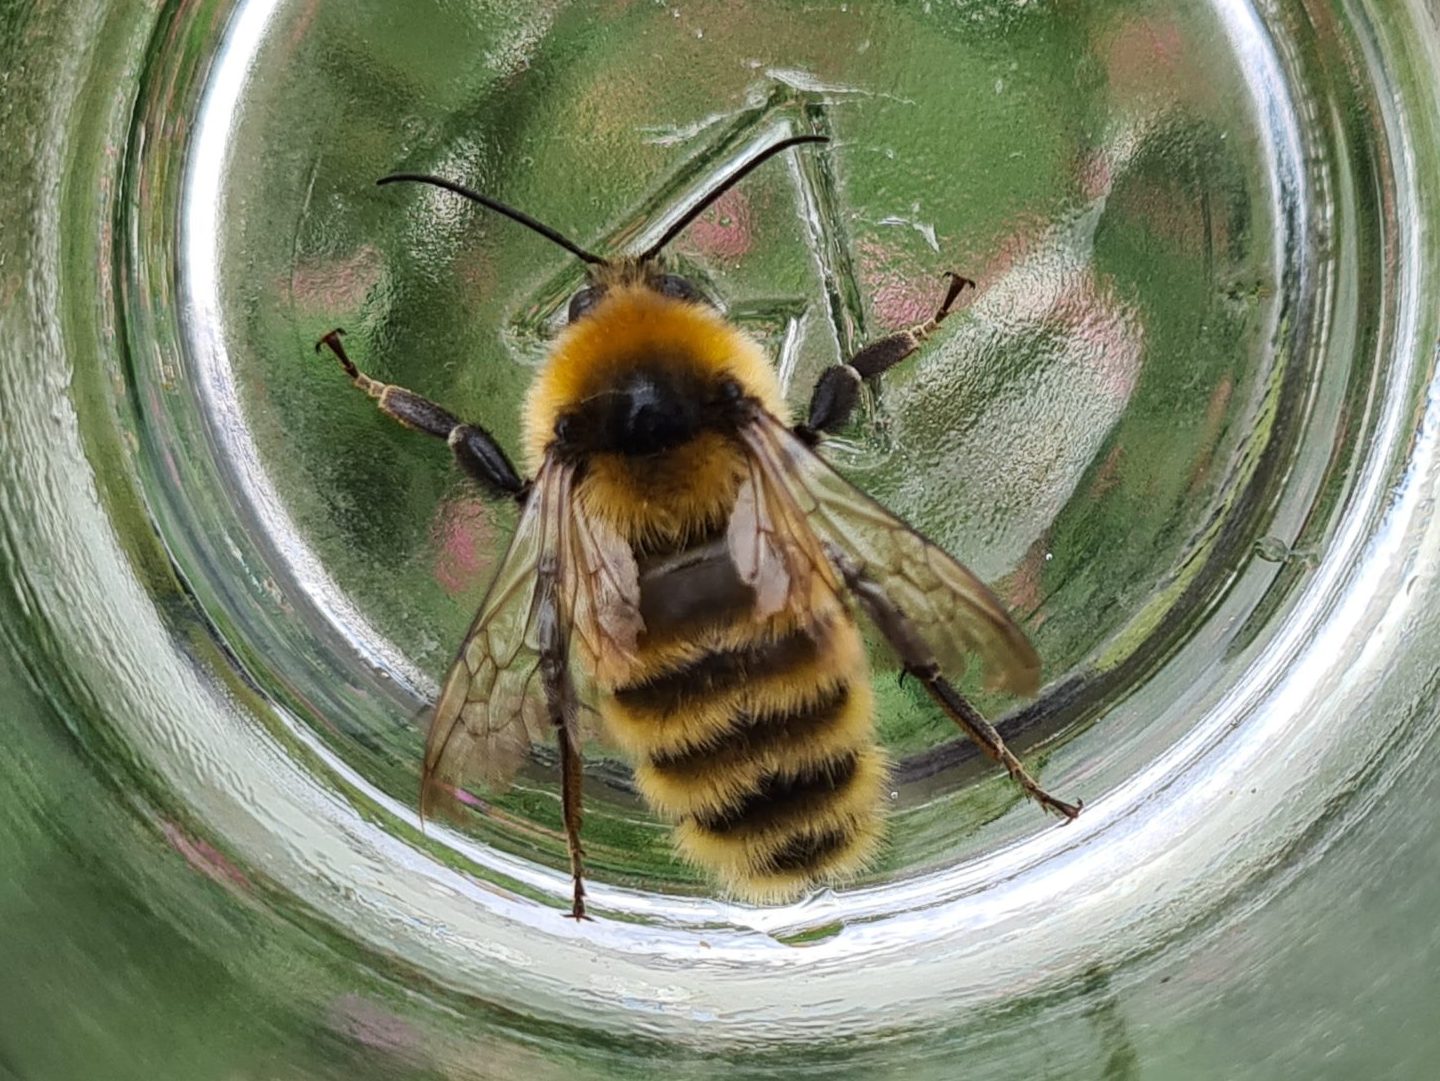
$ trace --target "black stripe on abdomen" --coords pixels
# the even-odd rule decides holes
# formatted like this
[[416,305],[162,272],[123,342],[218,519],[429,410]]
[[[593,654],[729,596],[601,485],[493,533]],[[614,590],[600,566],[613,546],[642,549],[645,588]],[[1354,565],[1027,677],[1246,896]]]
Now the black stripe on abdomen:
[[790,837],[765,857],[756,870],[763,873],[784,874],[809,871],[823,865],[828,859],[844,850],[854,842],[854,836],[849,832],[837,828],[818,833],[801,833]]
[[693,815],[696,825],[709,833],[722,836],[734,833],[759,831],[795,819],[803,818],[817,806],[828,802],[845,789],[855,776],[858,760],[855,751],[847,751],[825,761],[789,774],[768,773],[758,779],[756,786],[735,802],[719,810]]
[[672,713],[695,701],[737,688],[755,679],[783,673],[802,664],[813,662],[819,654],[819,643],[807,630],[795,629],[779,637],[734,650],[716,650],[704,654],[679,667],[668,670],[639,683],[617,688],[613,693],[616,702],[623,708]]
[[823,691],[814,699],[790,710],[749,712],[739,711],[731,717],[728,727],[707,737],[704,742],[650,755],[649,764],[668,781],[686,781],[712,770],[729,769],[762,755],[811,744],[824,739],[829,730],[841,722],[850,697],[849,684],[841,683]]

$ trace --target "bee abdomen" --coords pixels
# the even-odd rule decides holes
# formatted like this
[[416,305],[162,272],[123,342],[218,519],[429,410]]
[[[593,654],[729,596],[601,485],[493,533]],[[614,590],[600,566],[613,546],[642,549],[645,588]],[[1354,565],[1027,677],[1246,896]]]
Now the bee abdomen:
[[638,786],[651,806],[673,820],[691,816],[715,821],[767,793],[775,797],[786,782],[801,789],[808,780],[841,779],[850,756],[872,743],[869,684],[855,683],[833,670],[796,679],[796,672],[768,684],[751,684],[724,700],[707,699],[672,726],[650,725],[650,742],[637,748],[635,771]]
[[802,629],[796,629],[782,636],[731,649],[704,652],[686,663],[668,668],[643,680],[614,690],[615,700],[623,709],[671,715],[694,702],[736,689],[754,680],[782,673],[816,660],[820,647],[814,636]]
[[816,833],[806,833],[794,836],[769,853],[763,869],[766,874],[782,875],[798,872],[809,872],[812,868],[821,867],[833,857],[842,854],[855,843],[852,834],[843,830],[835,829]]
[[631,754],[638,789],[652,808],[676,824],[675,840],[682,856],[713,874],[733,894],[752,901],[787,900],[822,882],[848,877],[868,864],[879,842],[887,778],[885,757],[876,744],[872,724],[873,698],[858,630],[842,609],[821,607],[801,626],[786,618],[764,623],[717,619],[690,638],[676,636],[642,642],[639,664],[627,683],[610,689],[601,706],[611,733]]
[[719,836],[759,832],[790,819],[804,817],[842,794],[856,776],[857,757],[852,751],[815,765],[809,765],[792,774],[767,773],[760,777],[758,784],[733,803],[714,810],[692,816],[697,825],[708,833]]
[[649,754],[649,765],[655,776],[675,784],[691,784],[702,780],[706,773],[778,757],[800,758],[810,746],[822,741],[846,721],[851,695],[848,683],[840,682],[822,689],[817,696],[792,708],[755,708],[738,710],[730,719],[728,727],[709,735],[704,741]]
[[683,855],[715,872],[732,892],[749,900],[768,901],[787,899],[820,882],[851,875],[870,861],[880,836],[880,811],[886,780],[884,755],[871,743],[843,750],[820,763],[812,763],[792,772],[766,772],[746,792],[720,808],[683,816],[677,828],[677,840]]

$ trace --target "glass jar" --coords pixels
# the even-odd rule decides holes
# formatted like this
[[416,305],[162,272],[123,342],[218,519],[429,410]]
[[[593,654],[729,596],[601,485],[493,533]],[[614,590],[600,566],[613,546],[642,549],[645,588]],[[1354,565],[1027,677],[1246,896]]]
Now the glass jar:
[[[713,1076],[1419,1076],[1437,1058],[1434,911],[1437,691],[1437,36],[1431,12],[1411,0],[892,4],[342,4],[313,0],[145,5],[17,5],[0,22],[6,183],[0,186],[0,559],[4,559],[0,847],[0,1065],[25,1078]],[[975,694],[1049,790],[1087,803],[1073,825],[1046,820],[876,653],[877,727],[894,763],[886,852],[859,881],[775,907],[729,901],[677,857],[611,748],[586,747],[592,923],[563,920],[569,889],[554,756],[542,746],[509,793],[479,793],[461,824],[421,823],[415,800],[425,712],[515,521],[458,478],[441,446],[386,422],[310,346],[336,324],[367,371],[434,397],[517,451],[523,396],[583,269],[559,248],[445,193],[373,185],[392,170],[439,172],[532,213],[594,250],[633,251],[749,150],[796,131],[831,137],[748,176],[671,246],[672,261],[767,347],[797,405],[823,367],[932,312],[951,269],[977,280],[975,295],[920,354],[866,392],[858,419],[826,447],[836,466],[991,582],[1040,650],[1045,684],[1033,702]]]

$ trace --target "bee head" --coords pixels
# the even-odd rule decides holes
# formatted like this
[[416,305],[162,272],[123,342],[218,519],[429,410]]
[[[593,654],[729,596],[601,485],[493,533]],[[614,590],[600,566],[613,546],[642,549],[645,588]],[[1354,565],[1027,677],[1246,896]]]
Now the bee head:
[[682,447],[704,434],[732,432],[738,415],[734,387],[756,377],[753,360],[774,380],[756,344],[727,321],[682,277],[647,272],[644,278],[596,283],[579,292],[571,307],[581,309],[554,344],[549,359],[532,384],[530,418],[533,437],[546,439],[546,448],[573,460],[608,454],[631,459],[649,458]]
[[702,387],[687,366],[659,363],[637,365],[612,385],[585,398],[558,416],[553,427],[554,446],[562,456],[587,458],[597,454],[612,454],[630,458],[642,458],[657,455],[688,443],[707,427],[707,403],[697,396]]
[[567,321],[572,324],[592,313],[608,293],[618,288],[633,286],[647,290],[659,296],[684,303],[711,304],[710,300],[687,278],[668,272],[656,261],[630,258],[607,263],[591,269],[586,285],[573,294],[568,304]]
[[709,305],[634,283],[608,288],[587,312],[558,334],[547,359],[531,383],[523,413],[526,465],[537,473],[551,460],[570,463],[584,480],[577,496],[636,544],[660,544],[718,527],[733,505],[742,480],[744,457],[739,451],[739,430],[754,402],[785,422],[787,415],[775,369],[757,342]]

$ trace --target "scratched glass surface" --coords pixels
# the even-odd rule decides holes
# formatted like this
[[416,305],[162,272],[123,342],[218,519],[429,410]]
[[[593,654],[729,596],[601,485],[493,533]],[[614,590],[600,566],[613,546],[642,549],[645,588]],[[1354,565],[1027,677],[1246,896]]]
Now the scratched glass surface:
[[[162,1078],[1105,1077],[1417,1076],[1440,1052],[1436,1027],[1437,783],[1426,765],[1439,728],[1436,481],[1437,32],[1419,0],[810,3],[349,4],[320,0],[111,5],[12,4],[0,19],[6,183],[0,186],[0,554],[9,588],[0,593],[0,1075]],[[672,244],[671,259],[767,347],[797,408],[823,367],[932,312],[952,269],[978,284],[923,352],[886,376],[827,452],[843,472],[970,565],[1013,610],[1043,657],[1044,689],[1030,702],[970,691],[1050,791],[1087,803],[1074,825],[1048,821],[875,651],[878,730],[895,764],[885,855],[860,882],[769,909],[731,903],[677,859],[613,750],[587,745],[586,825],[593,923],[564,920],[568,886],[554,754],[542,746],[509,793],[476,792],[461,823],[420,823],[415,803],[426,709],[516,521],[459,477],[442,445],[387,422],[311,346],[337,324],[363,369],[444,403],[518,453],[521,401],[582,268],[536,235],[438,191],[372,183],[396,169],[442,173],[519,207],[602,253],[640,246],[755,147],[803,131],[831,138],[767,163]]]

